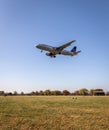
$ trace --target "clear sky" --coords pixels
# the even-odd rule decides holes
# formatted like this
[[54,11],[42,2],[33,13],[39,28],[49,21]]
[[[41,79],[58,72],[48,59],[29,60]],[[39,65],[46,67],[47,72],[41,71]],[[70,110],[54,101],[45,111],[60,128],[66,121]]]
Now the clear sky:
[[[109,91],[109,0],[0,0],[0,90],[8,91],[29,92],[39,90],[44,90],[48,89],[53,90],[62,90],[66,89],[72,92],[78,89],[83,88],[91,89],[92,88],[102,88],[107,91]],[[76,45],[78,49],[83,51],[79,55],[74,57],[60,56],[60,55],[55,58],[51,58],[47,56],[45,56],[45,52],[41,53],[40,50],[36,49],[34,46],[39,43],[47,44],[53,46],[58,46],[72,40],[77,40],[76,42],[66,49],[70,50]]]

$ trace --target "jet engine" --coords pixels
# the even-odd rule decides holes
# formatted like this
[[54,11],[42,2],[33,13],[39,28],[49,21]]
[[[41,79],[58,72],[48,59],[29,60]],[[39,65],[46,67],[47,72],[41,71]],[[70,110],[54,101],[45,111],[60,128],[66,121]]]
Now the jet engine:
[[47,56],[50,56],[50,53],[46,53]]
[[54,57],[55,59],[56,56],[51,53],[46,53],[47,56]]

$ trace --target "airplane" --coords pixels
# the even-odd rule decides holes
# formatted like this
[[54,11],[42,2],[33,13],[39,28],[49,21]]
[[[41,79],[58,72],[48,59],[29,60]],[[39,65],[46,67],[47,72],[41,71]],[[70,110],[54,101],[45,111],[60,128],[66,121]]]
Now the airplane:
[[41,50],[42,53],[43,49],[45,51],[49,51],[45,54],[48,56],[53,57],[55,58],[57,54],[67,55],[72,56],[76,55],[82,51],[76,51],[77,47],[75,45],[71,51],[64,50],[64,48],[68,47],[69,46],[77,40],[73,40],[71,41],[66,43],[58,47],[54,47],[44,44],[39,44],[35,46],[37,48]]

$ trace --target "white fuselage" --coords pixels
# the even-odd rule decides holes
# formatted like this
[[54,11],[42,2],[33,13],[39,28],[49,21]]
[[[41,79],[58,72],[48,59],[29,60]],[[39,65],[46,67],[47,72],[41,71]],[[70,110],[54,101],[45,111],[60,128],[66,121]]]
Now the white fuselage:
[[48,45],[42,44],[38,44],[36,47],[39,49],[43,50],[48,51],[55,55],[55,54],[59,54],[60,52],[61,51],[57,50],[57,47],[53,47]]
[[61,51],[61,54],[64,55],[68,55],[72,56],[76,55],[76,52],[66,51],[68,50],[65,50]]

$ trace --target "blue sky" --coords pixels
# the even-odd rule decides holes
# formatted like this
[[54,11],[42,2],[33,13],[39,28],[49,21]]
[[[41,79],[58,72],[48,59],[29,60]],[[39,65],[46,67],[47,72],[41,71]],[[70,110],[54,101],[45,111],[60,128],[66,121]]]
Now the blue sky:
[[[0,0],[0,90],[8,91],[29,92],[39,90],[43,90],[47,89],[54,90],[62,90],[66,89],[72,92],[78,89],[83,88],[91,89],[92,88],[102,88],[107,91],[109,91],[109,0],[44,0]],[[77,45],[78,49],[83,51],[79,55],[74,57],[60,56],[60,55],[55,58],[52,58],[45,56],[45,52],[41,53],[39,50],[34,47],[36,44],[41,43],[56,46],[61,45],[71,40],[77,40],[76,42],[66,49],[71,50],[73,46]]]

